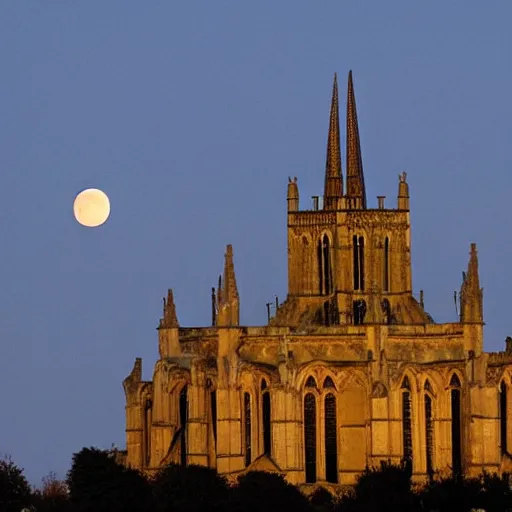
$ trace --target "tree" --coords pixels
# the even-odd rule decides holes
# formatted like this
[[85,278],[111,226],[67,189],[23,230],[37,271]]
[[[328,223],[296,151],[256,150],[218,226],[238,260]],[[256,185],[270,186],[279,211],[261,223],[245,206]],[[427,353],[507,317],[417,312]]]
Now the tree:
[[22,509],[30,506],[32,494],[28,482],[23,474],[23,470],[14,464],[10,457],[6,457],[0,461],[0,510],[3,512],[18,512]]
[[151,509],[151,488],[146,479],[137,471],[127,468],[117,463],[112,452],[91,448],[85,448],[73,455],[72,466],[68,474],[67,482],[69,489],[71,501],[77,512],[145,512]]
[[55,473],[51,472],[46,476],[42,478],[42,482],[43,484],[42,489],[34,492],[32,502],[38,512],[66,512],[71,511],[71,502],[70,504],[68,489],[66,483],[57,479]]
[[184,512],[200,510],[205,512],[226,510],[229,497],[229,488],[224,478],[218,475],[214,469],[202,466],[191,465],[187,467],[171,464],[162,469],[153,480],[153,495],[156,512],[166,512],[177,511]]
[[311,505],[316,512],[329,512],[335,510],[335,500],[332,494],[327,490],[323,487],[319,487],[310,495],[309,500]]
[[233,512],[258,512],[262,510],[266,512],[281,512],[284,510],[292,510],[295,512],[304,512],[313,510],[308,500],[297,487],[289,483],[279,474],[259,471],[251,471],[238,478],[238,485],[232,490],[232,508]]
[[385,512],[392,510],[398,512],[409,512],[419,509],[416,498],[411,488],[411,480],[410,467],[405,464],[399,466],[383,461],[380,468],[371,467],[366,469],[358,478],[352,493],[345,497],[338,506],[337,510],[345,512],[351,511]]

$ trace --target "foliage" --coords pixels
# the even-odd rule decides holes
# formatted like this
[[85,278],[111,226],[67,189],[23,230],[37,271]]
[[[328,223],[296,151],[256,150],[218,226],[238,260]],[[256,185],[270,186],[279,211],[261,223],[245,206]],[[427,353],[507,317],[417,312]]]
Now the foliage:
[[0,460],[0,510],[3,512],[19,512],[22,508],[30,506],[31,501],[31,489],[23,473],[23,470],[14,464],[10,457],[6,457]]
[[412,492],[410,468],[406,465],[394,465],[389,462],[381,462],[381,468],[368,467],[358,478],[353,491],[341,501],[336,510],[347,512],[360,511],[377,512],[387,512],[388,510],[409,512],[419,510],[415,494]]
[[509,487],[507,475],[502,477],[485,473],[478,478],[464,478],[455,476],[433,480],[421,491],[420,496],[423,505],[426,510],[436,509],[440,512],[448,511],[459,512],[465,512],[471,509],[484,509],[488,511],[503,511],[512,508],[512,495]]
[[250,511],[258,512],[263,510],[266,512],[281,512],[284,510],[292,510],[295,512],[310,511],[312,508],[307,499],[296,486],[289,483],[279,474],[257,471],[251,471],[239,477],[238,484],[233,490],[232,495],[231,509],[234,512]]
[[329,491],[322,487],[318,487],[309,497],[310,504],[312,505],[314,511],[319,512],[329,512],[335,510],[335,500],[333,496]]
[[73,455],[72,466],[69,472],[67,481],[71,500],[77,512],[145,512],[151,509],[151,495],[150,486],[146,479],[137,471],[124,467],[117,463],[112,453],[94,448],[85,448]]
[[71,511],[71,504],[69,499],[68,490],[66,483],[57,479],[55,473],[51,472],[41,480],[43,484],[42,489],[34,492],[32,502],[37,512],[66,512]]
[[229,497],[229,489],[225,480],[213,469],[202,466],[191,465],[186,467],[172,464],[163,468],[152,481],[155,512],[181,511],[186,512],[200,510],[205,512],[226,510]]

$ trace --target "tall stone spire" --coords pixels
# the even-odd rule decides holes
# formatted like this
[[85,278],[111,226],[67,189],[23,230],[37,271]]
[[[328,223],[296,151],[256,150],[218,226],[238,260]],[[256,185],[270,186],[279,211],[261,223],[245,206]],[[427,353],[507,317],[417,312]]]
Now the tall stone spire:
[[234,268],[232,246],[228,245],[226,249],[223,282],[223,288],[219,296],[219,303],[217,323],[218,326],[235,326],[239,325],[239,299]]
[[480,288],[478,266],[478,261],[476,243],[471,243],[470,258],[467,272],[464,276],[460,294],[461,308],[460,319],[461,323],[472,323],[483,324],[483,289]]
[[330,116],[327,150],[325,176],[324,199],[324,210],[334,210],[339,208],[340,200],[343,194],[343,184],[341,164],[340,134],[339,125],[339,110],[338,93],[337,76],[335,73],[334,77]]
[[350,70],[348,80],[347,105],[347,130],[346,134],[347,140],[347,159],[346,163],[347,167],[347,189],[346,193],[347,201],[347,207],[350,208],[366,209],[366,196],[359,133],[356,106],[352,75]]

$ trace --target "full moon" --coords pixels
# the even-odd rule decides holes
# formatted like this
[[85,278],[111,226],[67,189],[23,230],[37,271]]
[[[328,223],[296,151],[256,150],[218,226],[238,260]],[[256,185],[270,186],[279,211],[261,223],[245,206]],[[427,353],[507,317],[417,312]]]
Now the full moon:
[[102,190],[90,188],[82,191],[75,198],[73,206],[73,210],[75,218],[81,225],[88,227],[97,227],[105,223],[109,216],[110,212],[110,202],[108,197]]

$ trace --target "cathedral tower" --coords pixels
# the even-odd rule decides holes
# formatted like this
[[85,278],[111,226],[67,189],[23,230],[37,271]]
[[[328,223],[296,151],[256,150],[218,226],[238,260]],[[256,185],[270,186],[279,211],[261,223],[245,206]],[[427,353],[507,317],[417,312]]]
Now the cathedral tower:
[[391,207],[385,205],[385,197],[379,196],[377,207],[369,208],[367,203],[353,79],[350,71],[348,79],[346,117],[346,185],[344,194],[341,157],[337,77],[334,78],[328,137],[323,208],[315,201],[311,210],[300,210],[298,202],[299,192],[296,178],[289,184],[288,193],[288,299],[276,316],[274,324],[309,322],[331,325],[336,324],[396,323],[417,324],[430,323],[430,318],[412,295],[410,246],[409,192],[405,173],[400,174],[397,203]]

